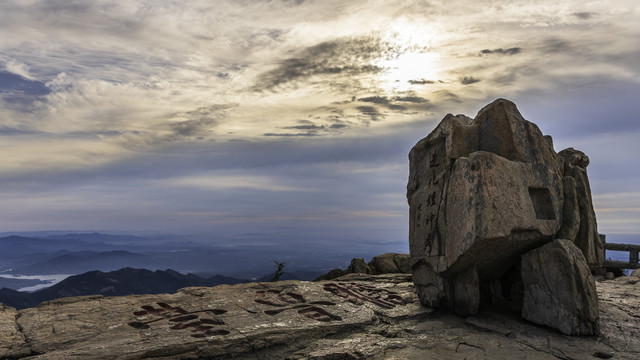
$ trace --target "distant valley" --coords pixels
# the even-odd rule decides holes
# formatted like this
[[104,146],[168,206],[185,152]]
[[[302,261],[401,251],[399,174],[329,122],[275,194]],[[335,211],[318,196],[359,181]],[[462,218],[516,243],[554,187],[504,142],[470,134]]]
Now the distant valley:
[[369,253],[358,250],[330,250],[305,246],[298,248],[294,247],[262,246],[254,244],[229,246],[212,245],[203,241],[193,241],[189,238],[175,237],[146,237],[92,233],[72,233],[34,236],[11,235],[0,238],[0,302],[18,308],[34,306],[41,302],[61,297],[97,294],[108,296],[149,293],[172,292],[185,286],[212,286],[222,284],[232,284],[249,281],[268,281],[272,278],[277,262],[286,263],[281,280],[310,280],[336,267],[345,268],[353,257],[369,257],[382,253],[373,249]]
[[257,279],[274,269],[274,261],[286,262],[287,271],[308,271],[320,274],[336,267],[347,265],[353,256],[373,256],[381,252],[373,250],[368,254],[355,249],[351,251],[337,250],[330,251],[320,246],[316,248],[305,246],[298,248],[291,246],[285,248],[269,245],[228,245],[222,246],[217,243],[210,244],[205,241],[195,242],[181,237],[165,238],[143,237],[91,233],[89,234],[74,234],[37,237],[12,235],[0,238],[0,274],[27,275],[70,274],[78,274],[93,270],[112,271],[127,267],[154,270],[173,269],[181,273],[193,273],[212,276],[216,274],[240,278]]
[[0,289],[0,303],[19,309],[35,306],[42,302],[65,297],[91,295],[117,296],[141,294],[172,293],[181,288],[191,286],[214,286],[222,284],[234,284],[246,282],[239,279],[217,275],[209,278],[204,278],[191,274],[184,275],[172,270],[160,271],[152,271],[144,269],[123,268],[119,270],[106,273],[99,271],[93,271],[69,277],[53,286],[31,293],[5,288]]

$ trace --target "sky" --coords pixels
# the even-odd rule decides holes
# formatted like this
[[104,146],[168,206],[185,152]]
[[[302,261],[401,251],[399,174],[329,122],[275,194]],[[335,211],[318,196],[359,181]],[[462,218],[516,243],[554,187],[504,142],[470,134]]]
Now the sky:
[[447,113],[475,116],[478,110],[498,97],[514,101],[523,115],[554,138],[556,152],[571,146],[590,156],[589,175],[601,234],[640,234],[640,69],[640,3],[635,0],[524,1],[482,0],[412,1],[322,0],[110,1],[6,0],[0,2],[0,232],[64,230],[122,232],[198,233],[239,244],[356,244],[408,250],[408,207],[405,195],[408,172],[408,152],[417,141],[426,136]]

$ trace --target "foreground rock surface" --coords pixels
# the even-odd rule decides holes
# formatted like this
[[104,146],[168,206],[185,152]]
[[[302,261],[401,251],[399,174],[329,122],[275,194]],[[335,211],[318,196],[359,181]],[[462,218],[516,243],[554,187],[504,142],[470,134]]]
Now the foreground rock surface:
[[50,302],[18,312],[10,308],[0,307],[0,358],[57,359],[283,359],[463,359],[588,359],[592,358],[635,359],[640,358],[640,319],[636,315],[640,305],[640,278],[632,277],[598,283],[601,333],[598,337],[571,337],[520,319],[518,310],[511,311],[508,305],[500,304],[484,309],[479,316],[463,318],[444,310],[434,310],[420,305],[410,275],[377,275],[352,274],[332,281],[310,282],[286,281],[275,283],[254,283],[208,288],[185,288],[175,294],[130,296],[109,298],[97,297],[70,298]]
[[597,335],[599,331],[598,299],[594,280],[581,250],[569,240],[556,240],[523,255],[521,272],[524,285],[524,294],[522,312],[523,318],[539,324],[546,325],[556,329],[567,335]]

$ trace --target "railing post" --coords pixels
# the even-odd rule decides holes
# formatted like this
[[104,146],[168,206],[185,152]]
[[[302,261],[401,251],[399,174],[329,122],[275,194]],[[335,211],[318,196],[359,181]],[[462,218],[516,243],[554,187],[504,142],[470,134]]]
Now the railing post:
[[629,262],[632,264],[637,264],[639,260],[639,252],[637,251],[629,251]]

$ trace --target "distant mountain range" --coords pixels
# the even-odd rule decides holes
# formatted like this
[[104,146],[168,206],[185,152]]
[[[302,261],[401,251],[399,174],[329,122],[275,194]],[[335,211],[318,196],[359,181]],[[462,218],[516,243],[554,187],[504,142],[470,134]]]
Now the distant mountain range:
[[91,295],[118,296],[140,294],[172,293],[183,287],[196,286],[214,286],[222,284],[236,284],[246,282],[244,280],[218,275],[206,278],[191,274],[185,275],[170,269],[153,271],[144,269],[125,268],[107,273],[100,271],[91,271],[80,275],[72,276],[50,287],[32,293],[22,292],[6,288],[0,289],[0,303],[19,309],[36,306],[42,302],[64,297]]
[[[310,280],[333,268],[348,265],[352,254],[343,249],[332,251],[321,251],[308,246],[299,248],[292,246],[284,248],[265,244],[240,245],[213,239],[201,239],[197,242],[188,236],[142,237],[127,235],[112,235],[96,233],[56,234],[42,237],[11,235],[0,238],[0,274],[11,275],[38,275],[79,274],[95,270],[106,272],[128,267],[154,270],[173,269],[181,273],[218,274],[239,278],[255,280],[271,272],[274,267],[274,261],[286,262],[289,273],[298,271],[302,280]],[[32,285],[33,281],[15,279],[8,288],[18,289]],[[357,256],[365,256],[362,251],[358,250]],[[313,274],[302,275],[303,270]]]
[[149,265],[154,265],[148,260],[148,256],[123,250],[116,250],[112,251],[100,252],[90,251],[74,252],[62,251],[54,253],[55,257],[24,266],[15,268],[14,267],[13,271],[20,274],[75,274],[84,272],[88,269],[92,269],[106,271],[122,268],[134,264],[138,267],[145,268]]

